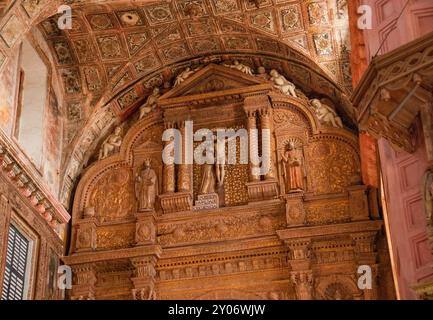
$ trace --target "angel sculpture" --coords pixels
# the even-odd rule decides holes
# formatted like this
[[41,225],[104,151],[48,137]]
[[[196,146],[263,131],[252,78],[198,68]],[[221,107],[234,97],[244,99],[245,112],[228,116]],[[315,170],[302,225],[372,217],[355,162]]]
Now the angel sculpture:
[[140,112],[139,119],[141,119],[149,113],[156,108],[158,99],[161,96],[159,88],[155,87],[152,94],[149,96],[145,104],[140,107]]
[[122,130],[121,127],[116,127],[116,128],[113,134],[109,135],[105,141],[103,143],[100,150],[99,156],[99,160],[105,159],[106,158],[114,153],[119,150],[120,147],[122,143],[122,139],[121,134]]
[[317,99],[313,99],[312,101],[311,99],[311,104],[315,109],[316,114],[321,124],[330,125],[333,127],[339,128],[343,128],[343,123],[341,119],[336,112],[336,111],[327,105],[322,103],[321,101]]
[[175,87],[179,85],[189,78],[192,75],[197,71],[195,70],[193,70],[189,67],[188,67],[177,76],[175,81],[174,86]]
[[269,79],[274,83],[274,87],[280,90],[283,94],[297,98],[297,95],[295,91],[296,88],[294,84],[286,79],[284,76],[279,74],[277,70],[273,69],[270,73],[271,78]]
[[245,65],[241,63],[237,60],[234,60],[232,65],[230,65],[224,64],[224,66],[234,69],[238,70],[248,75],[253,75],[253,73],[252,69],[248,66]]

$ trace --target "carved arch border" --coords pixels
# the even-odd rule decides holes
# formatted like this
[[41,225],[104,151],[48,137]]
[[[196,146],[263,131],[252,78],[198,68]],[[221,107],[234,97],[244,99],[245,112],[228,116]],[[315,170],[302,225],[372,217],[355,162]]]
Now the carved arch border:
[[360,290],[355,283],[354,277],[350,275],[330,275],[319,278],[319,282],[315,288],[315,300],[325,300],[325,292],[328,287],[333,284],[338,284],[342,285],[347,288],[350,292],[353,298],[358,297],[356,296],[361,296]]

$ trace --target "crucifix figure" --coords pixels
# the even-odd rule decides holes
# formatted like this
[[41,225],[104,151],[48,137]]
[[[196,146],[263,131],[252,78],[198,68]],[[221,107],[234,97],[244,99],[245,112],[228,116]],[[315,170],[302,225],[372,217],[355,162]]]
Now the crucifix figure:
[[214,193],[216,184],[220,188],[224,186],[225,178],[225,170],[226,156],[225,149],[226,143],[236,138],[236,136],[231,137],[227,138],[218,138],[214,136],[213,139],[214,164],[210,164],[206,163],[203,166],[202,178],[200,190],[200,194],[205,194]]

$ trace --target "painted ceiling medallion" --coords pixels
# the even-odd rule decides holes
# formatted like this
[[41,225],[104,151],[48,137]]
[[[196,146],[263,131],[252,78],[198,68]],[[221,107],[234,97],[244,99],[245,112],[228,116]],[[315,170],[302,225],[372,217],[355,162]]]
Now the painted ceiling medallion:
[[207,15],[207,10],[203,0],[187,0],[183,1],[179,1],[178,4],[181,13],[183,17],[188,18],[186,17],[194,18],[201,17]]
[[273,32],[274,31],[274,27],[272,13],[270,12],[263,12],[258,14],[251,17],[251,22],[253,26],[258,28],[269,32]]
[[114,58],[121,57],[121,47],[120,42],[117,36],[103,36],[105,37],[100,37],[98,38],[98,42],[101,52],[102,57],[105,58]]
[[136,33],[127,35],[127,39],[128,47],[132,55],[133,54],[134,54],[140,50],[148,40],[146,34],[143,32],[139,32],[141,33]]
[[325,2],[321,2],[323,3],[311,3],[308,7],[308,9],[310,24],[315,25],[327,24],[328,22],[328,11],[327,6]]
[[281,11],[281,18],[283,29],[286,32],[296,31],[297,30],[302,29],[302,25],[300,17],[299,8],[296,6],[291,6],[282,10]]
[[90,24],[94,30],[103,30],[112,29],[114,26],[111,19],[110,18],[107,14],[96,14],[88,17]]
[[149,18],[151,24],[155,24],[167,22],[172,21],[174,18],[171,12],[169,4],[163,4],[160,4],[152,6],[146,7],[146,12]]
[[316,49],[317,54],[320,55],[328,55],[332,54],[333,51],[332,46],[332,42],[331,37],[329,33],[324,33],[320,34],[317,34],[313,35],[313,38]]

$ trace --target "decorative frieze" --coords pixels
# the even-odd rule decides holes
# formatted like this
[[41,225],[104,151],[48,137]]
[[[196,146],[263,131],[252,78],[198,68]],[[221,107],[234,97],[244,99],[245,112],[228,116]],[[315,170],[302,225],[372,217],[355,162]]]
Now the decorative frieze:
[[0,164],[2,172],[17,189],[19,193],[29,201],[30,206],[36,210],[46,222],[49,227],[61,238],[63,238],[64,226],[70,219],[70,215],[56,199],[52,195],[48,189],[37,175],[31,165],[26,163],[21,154],[11,141],[0,131]]

